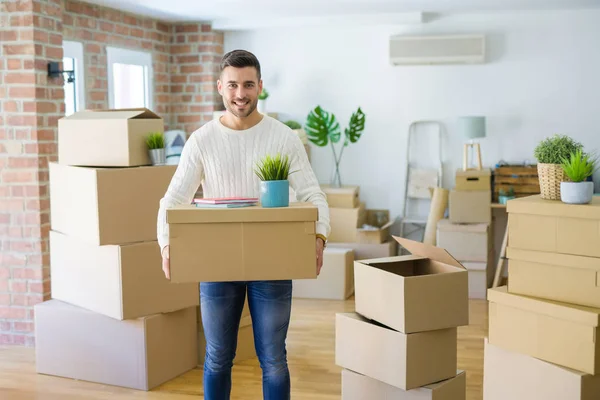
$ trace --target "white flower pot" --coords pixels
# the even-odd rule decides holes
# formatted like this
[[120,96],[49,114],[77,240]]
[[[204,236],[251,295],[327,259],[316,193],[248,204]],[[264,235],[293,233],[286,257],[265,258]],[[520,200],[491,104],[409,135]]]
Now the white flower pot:
[[561,201],[565,203],[572,204],[587,204],[592,201],[594,188],[594,182],[561,182]]
[[258,112],[262,114],[266,114],[267,113],[266,108],[266,99],[260,100],[259,98],[258,102],[257,107]]

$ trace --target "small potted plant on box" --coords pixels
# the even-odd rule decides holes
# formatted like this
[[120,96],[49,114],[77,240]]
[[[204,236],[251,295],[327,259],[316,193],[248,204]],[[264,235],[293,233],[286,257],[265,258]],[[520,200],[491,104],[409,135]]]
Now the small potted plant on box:
[[257,163],[255,173],[260,180],[260,198],[261,206],[266,207],[285,207],[289,206],[289,186],[288,175],[294,172],[290,172],[291,162],[288,155],[284,156],[277,154],[276,156],[266,155]]
[[556,200],[560,200],[561,182],[568,181],[569,177],[565,175],[562,165],[563,159],[570,157],[570,155],[583,148],[582,144],[565,135],[555,135],[545,139],[535,147],[534,154],[538,162],[537,167],[538,171],[541,195],[541,199]]
[[561,201],[565,203],[574,204],[586,204],[591,202],[593,197],[594,185],[592,181],[586,180],[592,176],[597,164],[597,158],[585,153],[580,149],[575,152],[570,154],[569,158],[563,158],[562,163],[562,167],[570,182],[561,182]]
[[146,142],[148,148],[151,161],[153,165],[165,165],[166,161],[165,142],[163,133],[159,132],[153,132],[147,137]]
[[507,190],[503,188],[499,189],[499,193],[498,200],[499,204],[506,204],[508,200],[516,198],[515,193],[515,192],[513,187],[511,187]]
[[266,101],[269,96],[269,93],[266,88],[263,87],[262,91],[261,92],[258,96],[258,102],[257,109],[258,107],[258,112],[262,114],[266,114],[267,110],[266,109]]

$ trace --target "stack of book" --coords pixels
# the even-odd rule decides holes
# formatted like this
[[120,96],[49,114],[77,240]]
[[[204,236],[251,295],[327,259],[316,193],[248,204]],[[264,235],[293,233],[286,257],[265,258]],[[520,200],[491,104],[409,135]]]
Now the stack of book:
[[197,207],[204,208],[233,208],[253,206],[258,203],[258,198],[234,197],[228,198],[196,198],[192,201]]

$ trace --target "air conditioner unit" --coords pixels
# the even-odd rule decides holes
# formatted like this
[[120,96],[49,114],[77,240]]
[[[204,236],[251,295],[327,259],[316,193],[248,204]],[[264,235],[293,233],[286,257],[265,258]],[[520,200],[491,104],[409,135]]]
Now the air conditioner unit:
[[477,35],[448,35],[426,36],[394,36],[390,38],[389,48],[390,52],[390,61],[392,65],[417,65],[440,64],[464,64],[485,63],[485,35]]

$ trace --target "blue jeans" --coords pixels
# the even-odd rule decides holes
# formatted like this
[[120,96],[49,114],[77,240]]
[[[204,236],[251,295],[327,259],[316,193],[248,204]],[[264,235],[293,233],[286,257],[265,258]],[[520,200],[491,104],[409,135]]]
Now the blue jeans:
[[264,400],[290,400],[290,376],[287,363],[286,340],[290,317],[292,297],[292,281],[280,281],[218,282],[200,282],[202,324],[207,344],[204,368],[204,399],[209,400],[230,400],[231,384],[231,371],[236,350],[238,330],[247,290],[249,306],[252,319],[255,347],[263,375],[262,382]]

